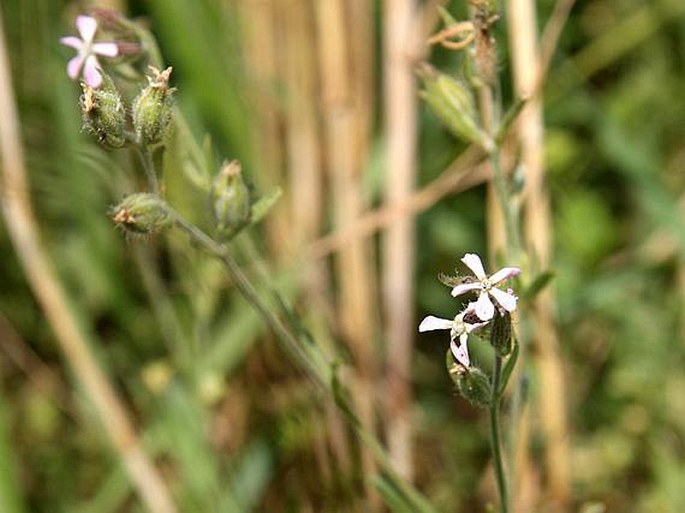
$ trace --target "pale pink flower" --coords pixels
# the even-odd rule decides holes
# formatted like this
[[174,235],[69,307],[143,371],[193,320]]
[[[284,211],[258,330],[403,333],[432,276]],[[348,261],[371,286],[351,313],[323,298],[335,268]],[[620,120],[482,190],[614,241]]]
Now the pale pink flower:
[[117,44],[113,42],[94,42],[94,37],[97,30],[97,22],[95,18],[88,16],[81,15],[76,17],[76,25],[81,38],[73,36],[61,37],[60,42],[77,50],[78,54],[67,63],[67,75],[75,81],[82,73],[84,82],[92,88],[98,88],[102,83],[102,76],[97,56],[114,57],[120,53]]
[[520,274],[520,269],[516,267],[506,267],[487,277],[480,258],[477,254],[467,254],[460,260],[473,271],[478,281],[463,283],[454,287],[450,294],[455,297],[471,291],[479,291],[479,296],[474,305],[476,315],[483,321],[488,321],[494,317],[495,309],[490,297],[494,298],[501,307],[508,312],[512,312],[516,309],[517,303],[517,298],[510,290],[504,291],[494,286]]
[[437,330],[450,330],[450,348],[456,360],[466,367],[470,366],[470,360],[467,343],[469,334],[473,331],[487,324],[487,322],[468,322],[474,317],[475,307],[474,303],[469,303],[466,309],[451,320],[432,316],[428,316],[423,319],[419,326],[419,332],[423,332]]

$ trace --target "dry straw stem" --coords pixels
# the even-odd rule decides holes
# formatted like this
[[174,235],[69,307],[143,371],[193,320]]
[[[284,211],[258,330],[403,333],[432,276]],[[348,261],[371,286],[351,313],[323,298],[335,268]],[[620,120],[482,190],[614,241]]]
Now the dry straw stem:
[[[532,335],[536,350],[532,354],[535,364],[539,370],[541,383],[537,397],[540,404],[542,426],[546,442],[545,450],[549,495],[558,511],[568,510],[570,498],[570,472],[567,410],[563,365],[560,357],[558,336],[554,320],[554,297],[551,288],[547,288],[535,298],[532,311],[534,331]],[[520,148],[520,157],[526,176],[524,193],[525,223],[524,228],[528,252],[542,271],[550,266],[551,238],[551,217],[549,196],[544,184],[545,173],[544,162],[544,132],[541,97],[537,96],[529,101],[520,114],[516,127]],[[536,34],[536,13],[532,0],[509,0],[508,9],[509,32],[515,89],[518,97],[530,97],[539,83],[541,64]]]
[[[372,44],[373,16],[370,2],[356,0],[351,2],[330,0],[316,4],[321,92],[325,139],[325,163],[330,178],[334,223],[338,229],[345,229],[356,222],[366,206],[361,179],[368,156],[373,104],[371,93],[371,56],[368,51]],[[349,348],[355,363],[354,380],[349,384],[353,390],[354,406],[365,429],[371,433],[376,433],[375,399],[377,395],[373,379],[378,373],[378,356],[374,349],[376,322],[373,305],[375,295],[373,261],[370,244],[363,240],[358,240],[339,249],[335,272],[340,296],[337,310],[343,339]],[[364,446],[361,456],[364,476],[375,475],[377,467],[371,452]],[[370,509],[378,509],[380,502],[369,481],[365,481]]]
[[378,231],[392,225],[399,219],[411,217],[427,210],[444,197],[466,190],[481,184],[490,179],[490,171],[488,167],[482,164],[485,155],[481,149],[474,145],[467,149],[434,180],[420,190],[414,192],[405,201],[368,211],[353,224],[344,229],[339,229],[313,242],[305,251],[305,257],[308,261],[322,258],[357,239],[371,236]]
[[2,154],[2,208],[9,233],[30,285],[54,331],[57,340],[81,385],[92,402],[114,447],[147,508],[154,513],[174,513],[176,509],[166,486],[141,445],[132,426],[125,407],[101,370],[89,349],[89,344],[68,304],[68,299],[39,238],[36,220],[32,209],[24,158],[20,140],[19,121],[12,88],[2,20],[0,14],[0,113],[0,150]]
[[[411,377],[411,358],[414,328],[413,324],[414,268],[414,244],[413,219],[404,217],[399,219],[387,229],[383,242],[382,268],[383,296],[385,319],[385,338],[387,342],[387,435],[390,454],[399,474],[408,479],[413,477],[411,408],[412,400]],[[413,69],[418,37],[417,12],[414,0],[386,0],[383,4],[383,61],[384,115],[386,134],[386,175],[385,198],[387,205],[400,205],[410,198],[415,184],[416,166],[417,93]]]
[[[277,49],[281,47],[281,38],[279,33],[277,0],[238,0],[237,5],[239,14],[246,72],[248,81],[252,86],[247,93],[254,116],[249,125],[253,132],[251,139],[254,143],[253,156],[257,171],[254,175],[261,190],[269,190],[285,181],[283,174],[284,149],[281,134],[281,117],[280,100],[277,96],[277,85],[281,82],[280,70],[278,64],[280,58]],[[272,253],[278,256],[288,244],[289,224],[284,205],[276,205],[275,212],[265,218],[266,235]]]

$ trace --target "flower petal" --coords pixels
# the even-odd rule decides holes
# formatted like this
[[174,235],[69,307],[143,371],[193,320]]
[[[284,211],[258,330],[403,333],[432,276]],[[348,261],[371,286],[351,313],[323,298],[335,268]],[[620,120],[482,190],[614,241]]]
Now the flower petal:
[[92,45],[92,49],[93,53],[104,56],[111,57],[116,57],[119,53],[118,45],[116,43],[108,42],[100,42]]
[[69,77],[73,80],[77,79],[80,73],[81,67],[83,63],[83,58],[79,55],[70,59],[67,65],[67,73]]
[[506,267],[501,269],[495,273],[490,277],[490,281],[492,284],[496,284],[502,281],[509,279],[518,275],[522,271],[516,267]]
[[79,32],[85,44],[90,44],[92,41],[94,36],[97,29],[97,21],[93,17],[81,15],[76,17],[76,25]]
[[516,308],[517,304],[517,297],[509,292],[505,292],[499,289],[493,287],[490,291],[490,293],[505,310],[509,312],[513,312]]
[[473,254],[467,253],[461,260],[464,264],[472,270],[477,278],[482,281],[487,278],[487,276],[484,269],[480,258],[477,254]]
[[94,55],[91,55],[86,58],[85,63],[83,69],[83,76],[85,83],[93,88],[97,88],[101,85],[102,81],[102,76],[99,70],[99,63]]
[[470,359],[466,343],[462,343],[458,344],[453,339],[450,344],[450,348],[455,359],[460,363],[466,367],[470,367]]
[[451,294],[454,298],[465,293],[472,290],[477,290],[482,288],[481,283],[466,283],[455,286],[452,290]]
[[423,332],[436,330],[451,329],[453,324],[453,321],[449,319],[445,319],[433,316],[426,316],[421,322],[419,326],[419,332]]
[[83,46],[83,44],[82,40],[74,36],[68,36],[60,38],[60,43],[67,46],[74,48],[79,51]]
[[494,306],[489,298],[487,293],[483,292],[479,297],[475,304],[475,311],[477,316],[483,321],[488,321],[492,319],[494,315]]

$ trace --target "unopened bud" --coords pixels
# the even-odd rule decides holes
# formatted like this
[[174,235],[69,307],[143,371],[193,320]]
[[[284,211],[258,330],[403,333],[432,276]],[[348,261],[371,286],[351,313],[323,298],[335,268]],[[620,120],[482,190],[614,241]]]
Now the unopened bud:
[[135,193],[126,197],[117,205],[111,209],[112,220],[119,226],[132,233],[142,235],[149,235],[157,233],[171,225],[172,221],[172,217],[163,200],[153,193]]
[[250,221],[251,207],[250,192],[242,177],[241,164],[235,160],[224,164],[214,179],[211,191],[212,210],[219,234],[226,239],[234,235]]
[[511,319],[509,312],[505,312],[503,316],[500,312],[496,312],[491,324],[490,342],[497,354],[502,357],[509,355],[511,353],[513,346]]
[[106,147],[115,148],[123,146],[126,142],[124,133],[125,123],[125,110],[120,96],[111,78],[102,72],[103,81],[101,86],[96,89],[85,83],[82,83],[83,93],[80,98],[80,104],[84,128],[87,131],[95,135],[99,143]]
[[451,378],[460,394],[474,406],[483,407],[489,407],[492,399],[492,389],[489,378],[479,368],[471,366],[467,367],[457,362],[448,349],[446,358],[447,368]]
[[441,73],[425,63],[419,70],[419,75],[422,79],[424,88],[420,93],[431,109],[454,135],[469,142],[478,143],[488,150],[492,145],[490,139],[479,126],[475,101],[471,92],[463,82],[446,74]]
[[152,73],[148,78],[149,85],[135,98],[132,109],[133,123],[137,141],[144,146],[152,145],[162,142],[169,127],[172,115],[173,95],[175,88],[169,88],[169,78],[172,71],[171,66],[162,72],[151,66],[150,68]]

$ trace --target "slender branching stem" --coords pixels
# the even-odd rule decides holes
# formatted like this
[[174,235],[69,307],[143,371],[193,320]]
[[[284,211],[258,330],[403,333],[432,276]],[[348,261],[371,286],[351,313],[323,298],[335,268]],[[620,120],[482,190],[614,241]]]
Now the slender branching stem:
[[503,358],[495,353],[495,360],[492,381],[492,395],[491,404],[489,409],[490,419],[490,443],[494,461],[496,478],[500,500],[500,509],[501,513],[508,513],[508,498],[507,485],[504,467],[503,456],[499,426],[499,414],[501,397],[500,392],[501,383]]
[[[355,433],[374,455],[384,474],[416,513],[436,513],[434,509],[413,486],[398,475],[387,454],[375,436],[365,429],[353,412],[345,389],[335,376],[334,370],[324,359],[322,355],[301,332],[290,326],[275,314],[240,268],[229,251],[228,247],[216,241],[198,227],[192,224],[169,206],[165,204],[168,211],[175,221],[176,225],[188,234],[192,240],[214,256],[220,259],[239,290],[283,343],[288,351],[305,370],[312,379],[325,390],[332,394],[334,400]],[[280,307],[284,307],[285,303],[279,297]],[[278,294],[271,288],[271,294]]]
[[177,225],[191,237],[191,239],[220,260],[241,293],[284,344],[289,353],[307,370],[308,374],[315,382],[327,389],[328,380],[323,366],[313,358],[311,352],[293,332],[270,308],[262,298],[237,263],[226,247],[213,239],[202,230],[185,219],[177,212],[167,205],[167,209],[173,217]]

